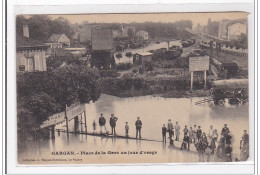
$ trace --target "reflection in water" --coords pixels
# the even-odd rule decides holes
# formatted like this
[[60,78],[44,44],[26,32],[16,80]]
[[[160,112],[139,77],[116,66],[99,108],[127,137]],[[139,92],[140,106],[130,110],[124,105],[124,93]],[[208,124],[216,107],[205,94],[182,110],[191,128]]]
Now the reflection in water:
[[55,146],[55,138],[52,138],[50,142],[51,143],[51,147],[53,151],[56,151]]
[[141,140],[140,139],[136,139],[136,144],[138,152],[139,151],[141,150]]
[[162,142],[162,150],[163,154],[166,154],[166,142]]
[[126,147],[128,147],[129,144],[128,139],[128,138],[125,139],[126,143]]

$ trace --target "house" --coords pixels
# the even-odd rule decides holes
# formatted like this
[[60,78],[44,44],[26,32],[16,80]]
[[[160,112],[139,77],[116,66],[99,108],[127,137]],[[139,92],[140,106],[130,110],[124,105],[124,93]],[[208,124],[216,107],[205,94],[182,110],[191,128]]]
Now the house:
[[227,39],[227,29],[228,23],[229,25],[231,21],[229,20],[223,20],[219,22],[218,35],[218,39],[228,40]]
[[100,28],[96,27],[98,28],[93,28],[91,31],[91,66],[95,66],[97,68],[102,69],[100,68],[107,69],[108,69],[112,67],[113,63],[113,52],[114,48],[113,43],[113,38],[112,29],[108,28]]
[[138,31],[136,34],[137,38],[140,40],[148,40],[148,32],[144,31]]
[[131,37],[129,36],[130,32],[131,32],[134,37],[135,33],[135,26],[125,26],[123,27],[124,26],[121,27],[122,35],[121,33],[122,37]]
[[240,21],[234,20],[236,21],[227,20],[223,20],[219,22],[218,39],[220,39],[228,41],[234,40],[238,40],[242,33],[243,34],[247,34],[247,26],[244,21]]
[[140,65],[145,66],[146,64],[150,64],[152,60],[152,57],[153,53],[148,52],[144,52],[142,53],[137,53],[133,55],[133,63],[136,65]]
[[119,30],[112,30],[112,34],[113,38],[117,38],[122,37],[122,32]]
[[239,22],[238,22],[236,23],[235,23],[228,25],[227,30],[227,37],[228,41],[234,40],[238,40],[241,35],[243,34],[247,34],[247,25]]
[[70,47],[70,39],[64,34],[52,34],[50,38],[47,40],[46,44],[50,46],[50,48],[63,48],[65,46]]
[[111,51],[113,48],[113,38],[112,29],[106,28],[96,28],[91,30],[91,36],[92,50],[101,51],[99,50]]
[[47,45],[46,45],[42,42],[29,38],[29,30],[28,26],[24,26],[24,36],[22,35],[17,35],[16,38],[16,71],[19,72],[29,72],[42,71],[46,71],[47,67],[46,66],[46,61],[45,54],[48,47]]
[[83,27],[79,29],[79,37],[80,43],[85,44],[91,41],[91,30],[93,27],[89,25],[87,26],[83,26]]

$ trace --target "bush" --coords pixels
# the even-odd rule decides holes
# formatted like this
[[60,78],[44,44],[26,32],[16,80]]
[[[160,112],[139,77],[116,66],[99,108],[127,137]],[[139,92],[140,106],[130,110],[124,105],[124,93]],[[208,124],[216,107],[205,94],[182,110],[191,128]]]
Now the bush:
[[119,70],[129,70],[132,66],[132,64],[130,63],[121,63],[117,65],[116,64],[116,69]]
[[[98,79],[99,75],[97,71],[93,69],[90,69],[84,66],[74,65],[69,65],[47,72],[33,72],[17,73],[17,124],[18,130],[29,131],[26,133],[32,133],[31,130],[36,127],[39,128],[42,122],[46,120],[48,116],[58,112],[64,111],[67,104],[69,106],[75,102],[88,103],[91,101],[95,102],[99,98],[101,91]],[[18,135],[18,144],[23,140],[23,136]]]
[[101,70],[99,71],[100,75],[100,77],[117,77],[117,75],[118,75],[116,70],[111,70],[113,69],[109,70]]
[[130,58],[131,56],[132,58],[132,52],[127,52],[125,55],[125,56]]
[[137,73],[138,72],[138,68],[137,70],[136,68],[132,70],[133,73]]

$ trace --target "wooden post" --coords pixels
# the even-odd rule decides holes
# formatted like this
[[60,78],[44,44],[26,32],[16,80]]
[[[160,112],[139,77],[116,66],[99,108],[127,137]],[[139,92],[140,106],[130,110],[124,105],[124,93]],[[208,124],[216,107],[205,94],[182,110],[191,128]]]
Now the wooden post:
[[52,126],[51,127],[51,138],[55,138],[55,125],[54,125]]
[[87,135],[87,126],[86,121],[87,123],[86,116],[86,111],[84,111],[84,115],[85,123],[85,131]]
[[82,118],[82,112],[80,115],[81,117],[80,122],[81,120],[81,134],[83,131],[82,126],[83,128],[82,123],[83,125],[82,121],[83,123]]
[[204,89],[206,89],[207,85],[206,86],[207,78],[207,71],[205,69],[204,74]]
[[75,135],[77,131],[78,133],[78,124],[79,126],[78,116],[77,116],[75,117],[74,118],[74,133]]
[[67,130],[69,130],[68,126],[68,122],[67,111],[66,112],[67,108],[67,106],[66,104],[65,111],[65,117],[66,123],[67,137],[67,142],[69,146],[69,131]]
[[194,90],[193,89],[193,75],[194,75],[192,70],[191,75],[191,87],[190,91]]

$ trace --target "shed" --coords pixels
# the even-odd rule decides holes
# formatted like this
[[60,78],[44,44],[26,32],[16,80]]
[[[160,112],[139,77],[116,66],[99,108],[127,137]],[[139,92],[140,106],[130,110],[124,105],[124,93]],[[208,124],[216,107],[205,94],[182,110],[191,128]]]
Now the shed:
[[133,63],[139,65],[144,65],[146,63],[150,63],[152,61],[152,57],[153,53],[148,52],[144,52],[142,53],[138,53],[134,54],[133,59]]

